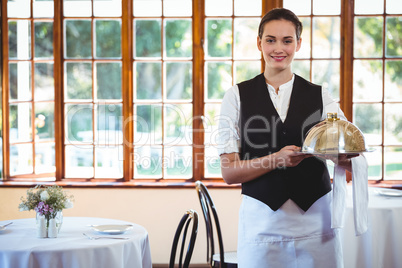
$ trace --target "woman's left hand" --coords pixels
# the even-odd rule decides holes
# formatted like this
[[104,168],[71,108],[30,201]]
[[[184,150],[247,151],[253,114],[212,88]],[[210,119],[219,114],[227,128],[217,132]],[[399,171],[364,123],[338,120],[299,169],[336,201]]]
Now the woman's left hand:
[[353,154],[343,154],[341,153],[337,155],[323,155],[319,157],[321,157],[330,160],[335,164],[345,169],[346,170],[351,171],[351,159],[360,155],[359,153]]

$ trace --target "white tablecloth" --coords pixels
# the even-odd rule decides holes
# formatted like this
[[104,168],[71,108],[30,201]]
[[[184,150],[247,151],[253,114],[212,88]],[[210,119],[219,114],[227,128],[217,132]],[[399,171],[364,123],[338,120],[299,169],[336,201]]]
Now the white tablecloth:
[[[79,217],[64,217],[63,224],[61,230],[57,238],[36,238],[35,219],[26,219],[12,220],[13,224],[7,227],[7,229],[0,233],[0,268],[61,268],[65,267],[78,268],[121,268],[125,267],[144,268],[148,268],[152,267],[150,248],[147,231],[142,226],[128,222],[116,220],[99,218]],[[131,239],[125,240],[105,239],[91,240],[84,236],[83,232],[94,235],[97,234],[87,225],[101,225],[103,224],[132,224],[133,228],[125,233],[117,236],[129,237]]]
[[352,189],[348,186],[348,191],[347,208],[345,218],[345,226],[342,230],[343,238],[344,260],[345,268],[354,268],[358,267],[371,268],[397,268],[402,267],[402,197],[386,197],[378,195],[375,191],[380,188],[369,188],[369,228],[367,232],[361,236],[355,236],[355,232],[353,219],[352,200]]

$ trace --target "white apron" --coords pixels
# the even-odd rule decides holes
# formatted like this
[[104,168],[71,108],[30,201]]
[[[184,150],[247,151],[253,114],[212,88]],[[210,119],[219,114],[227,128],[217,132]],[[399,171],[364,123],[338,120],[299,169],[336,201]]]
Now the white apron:
[[301,209],[290,199],[283,204],[281,208],[276,211],[271,210],[269,207],[260,201],[248,196],[243,195],[243,198],[239,214],[238,255],[238,267],[241,268],[312,268],[314,267],[339,268],[343,267],[343,258],[339,230],[335,229],[331,229],[331,208],[332,192],[330,192],[318,200],[305,212]]

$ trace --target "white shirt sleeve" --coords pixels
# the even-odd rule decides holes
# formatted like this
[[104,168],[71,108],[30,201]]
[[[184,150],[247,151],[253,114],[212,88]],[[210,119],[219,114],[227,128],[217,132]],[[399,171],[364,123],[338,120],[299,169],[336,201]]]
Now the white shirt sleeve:
[[239,127],[240,105],[240,101],[239,90],[237,85],[235,85],[226,92],[222,101],[221,110],[220,115],[218,121],[219,125],[218,129],[219,131],[217,143],[218,143],[217,149],[219,155],[227,153],[239,153],[240,132]]

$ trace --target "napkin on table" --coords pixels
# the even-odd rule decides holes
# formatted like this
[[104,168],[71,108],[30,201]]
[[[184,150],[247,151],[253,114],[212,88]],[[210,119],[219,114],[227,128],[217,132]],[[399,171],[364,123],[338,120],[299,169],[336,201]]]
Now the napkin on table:
[[[363,234],[367,231],[368,225],[368,165],[365,156],[361,155],[357,157],[351,158],[352,172],[353,202],[353,210],[355,230],[355,234],[358,236]],[[345,203],[347,192],[346,173],[344,169],[336,165],[334,170],[333,185],[332,221],[330,226],[333,228],[342,228],[344,221],[344,213],[346,205]]]

